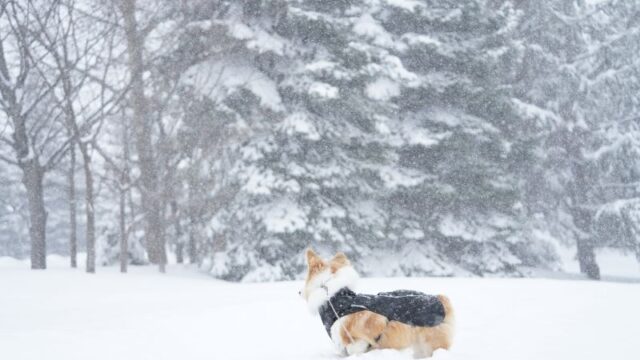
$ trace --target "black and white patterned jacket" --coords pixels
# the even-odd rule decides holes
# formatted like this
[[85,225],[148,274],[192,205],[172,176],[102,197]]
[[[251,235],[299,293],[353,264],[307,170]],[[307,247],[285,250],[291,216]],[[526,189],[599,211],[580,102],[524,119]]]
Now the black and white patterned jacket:
[[341,317],[361,311],[368,310],[386,317],[390,321],[397,321],[413,326],[430,327],[438,325],[443,322],[445,315],[444,307],[438,297],[411,290],[401,290],[380,293],[376,295],[358,294],[345,287],[334,294],[319,310],[321,318],[327,332],[331,337],[331,327]]

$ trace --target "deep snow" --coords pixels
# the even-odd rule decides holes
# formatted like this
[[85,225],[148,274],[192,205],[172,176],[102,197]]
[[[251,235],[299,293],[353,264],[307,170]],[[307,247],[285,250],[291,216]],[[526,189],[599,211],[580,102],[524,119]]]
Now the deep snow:
[[[58,261],[50,261],[50,270],[33,272],[21,261],[0,260],[0,360],[145,359],[334,359],[338,357],[317,316],[310,315],[298,294],[301,282],[253,284],[232,284],[211,279],[188,268],[173,266],[165,276],[148,267],[131,268],[131,273],[122,276],[115,268],[100,268],[95,276],[68,269]],[[374,292],[403,288],[449,294],[457,310],[458,330],[454,349],[435,353],[434,359],[512,360],[525,359],[547,360],[560,359],[640,359],[640,349],[637,342],[640,331],[640,285],[636,283],[595,282],[579,280],[445,278],[404,278],[400,279],[362,279],[359,291]],[[410,359],[410,352],[378,351],[354,358],[361,360]]]

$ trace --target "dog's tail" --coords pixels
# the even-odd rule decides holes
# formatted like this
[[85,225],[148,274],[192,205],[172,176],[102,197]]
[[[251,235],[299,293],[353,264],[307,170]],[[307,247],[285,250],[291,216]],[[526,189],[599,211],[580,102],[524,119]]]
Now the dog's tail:
[[448,350],[451,346],[455,332],[455,313],[452,305],[450,300],[447,296],[443,295],[438,295],[438,298],[442,304],[444,308],[445,312],[445,316],[443,322],[438,326],[439,332],[441,335],[442,343],[442,347]]
[[443,295],[437,295],[438,298],[442,304],[444,308],[445,313],[445,317],[443,321],[445,323],[453,324],[455,320],[455,315],[453,307],[450,300],[447,296]]

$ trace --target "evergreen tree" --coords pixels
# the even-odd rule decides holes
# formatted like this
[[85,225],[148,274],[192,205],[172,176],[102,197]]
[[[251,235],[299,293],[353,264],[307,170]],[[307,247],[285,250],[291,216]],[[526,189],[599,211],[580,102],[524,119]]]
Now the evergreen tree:
[[[542,214],[549,220],[544,224],[556,237],[572,240],[576,245],[581,271],[593,278],[599,278],[599,269],[595,259],[595,247],[617,242],[598,235],[598,218],[605,212],[622,222],[634,210],[637,196],[637,164],[635,160],[638,149],[634,136],[637,132],[637,125],[634,121],[637,108],[633,93],[637,92],[637,65],[624,54],[638,50],[637,19],[638,5],[633,2],[619,2],[591,4],[580,1],[550,1],[543,4],[523,2],[521,6],[528,19],[521,28],[525,48],[518,88],[514,102],[536,133],[535,139],[530,137],[539,157],[525,178],[529,211]],[[634,230],[630,223],[626,228],[627,239]],[[637,245],[627,243],[627,248],[633,249]]]

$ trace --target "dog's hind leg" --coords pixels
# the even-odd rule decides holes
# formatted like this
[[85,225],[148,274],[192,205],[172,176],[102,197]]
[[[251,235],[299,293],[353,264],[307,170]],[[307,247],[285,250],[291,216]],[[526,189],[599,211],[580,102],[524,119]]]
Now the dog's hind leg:
[[426,341],[422,340],[420,340],[415,343],[414,342],[413,351],[413,355],[414,359],[420,359],[427,358],[431,357],[433,353],[433,349],[431,345]]

